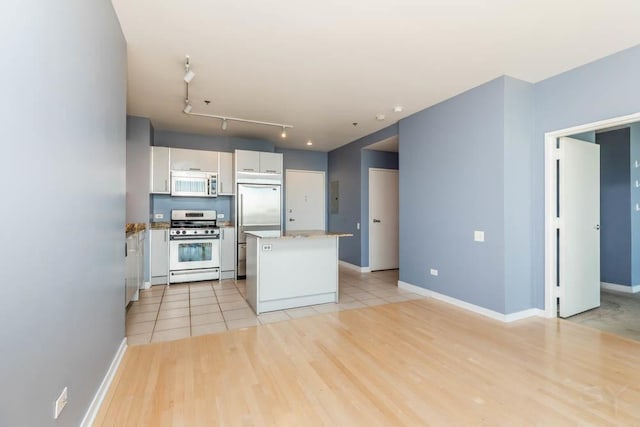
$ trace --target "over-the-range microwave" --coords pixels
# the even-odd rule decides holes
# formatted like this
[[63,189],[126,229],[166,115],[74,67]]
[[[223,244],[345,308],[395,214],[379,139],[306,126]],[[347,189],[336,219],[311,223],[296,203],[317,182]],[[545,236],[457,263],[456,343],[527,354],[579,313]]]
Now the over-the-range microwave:
[[197,171],[171,171],[171,196],[194,197],[217,197],[217,173]]

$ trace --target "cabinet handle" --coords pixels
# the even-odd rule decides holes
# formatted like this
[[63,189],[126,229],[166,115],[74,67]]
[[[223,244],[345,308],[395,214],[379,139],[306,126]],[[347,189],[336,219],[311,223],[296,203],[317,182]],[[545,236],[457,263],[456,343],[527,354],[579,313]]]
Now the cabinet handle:
[[225,228],[222,228],[222,238],[224,241],[225,237]]
[[222,182],[217,183],[219,184],[220,188],[220,193],[224,193],[224,183]]
[[269,169],[265,171],[268,173],[277,173],[277,171],[275,170],[271,170]]
[[164,232],[164,241],[167,242],[167,236],[168,232],[166,229]]
[[243,171],[252,171],[252,172],[256,170],[252,168],[243,168]]
[[164,191],[168,191],[168,181],[166,178],[164,181]]
[[201,168],[189,168],[190,171],[201,171]]

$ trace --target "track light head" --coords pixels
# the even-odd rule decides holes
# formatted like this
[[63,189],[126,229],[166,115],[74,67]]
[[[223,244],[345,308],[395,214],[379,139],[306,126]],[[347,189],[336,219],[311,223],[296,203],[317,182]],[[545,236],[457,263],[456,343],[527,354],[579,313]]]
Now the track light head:
[[222,130],[225,131],[227,130],[228,126],[227,120],[225,119],[223,119],[222,124]]
[[188,114],[190,114],[192,110],[192,106],[191,104],[187,102],[183,110],[183,113]]
[[190,83],[195,76],[195,74],[192,70],[188,69],[187,70],[184,76],[184,80],[186,83]]
[[284,140],[287,137],[286,128],[283,126],[282,129],[281,136]]

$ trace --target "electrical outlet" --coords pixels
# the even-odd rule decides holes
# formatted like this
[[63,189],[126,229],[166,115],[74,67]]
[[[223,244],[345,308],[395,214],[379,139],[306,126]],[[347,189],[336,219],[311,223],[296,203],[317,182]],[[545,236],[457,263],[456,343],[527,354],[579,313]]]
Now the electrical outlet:
[[431,268],[430,270],[430,274],[433,276],[438,276],[439,273],[437,269],[435,269]]
[[272,249],[272,245],[270,244],[266,244],[262,246],[262,250],[265,251],[271,251]]
[[360,230],[360,224],[358,221],[356,225],[357,230]]
[[58,398],[56,399],[55,404],[54,415],[54,419],[58,419],[59,416],[62,411],[66,405],[68,401],[68,389],[66,386],[62,391]]
[[157,213],[155,214],[154,215],[154,219],[158,220],[159,219],[163,219],[164,217],[165,216],[161,213]]
[[217,219],[224,219],[225,217],[226,216],[222,213],[218,213],[217,215]]

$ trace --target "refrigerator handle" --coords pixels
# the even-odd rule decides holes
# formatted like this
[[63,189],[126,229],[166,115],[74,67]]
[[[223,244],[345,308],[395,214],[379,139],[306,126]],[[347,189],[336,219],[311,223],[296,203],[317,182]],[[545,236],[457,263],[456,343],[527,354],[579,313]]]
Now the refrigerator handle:
[[243,194],[240,194],[239,212],[238,225],[239,233],[242,233],[243,223]]

